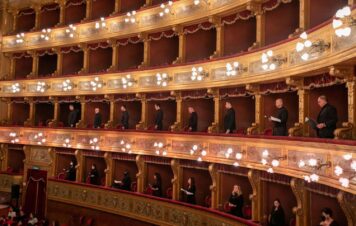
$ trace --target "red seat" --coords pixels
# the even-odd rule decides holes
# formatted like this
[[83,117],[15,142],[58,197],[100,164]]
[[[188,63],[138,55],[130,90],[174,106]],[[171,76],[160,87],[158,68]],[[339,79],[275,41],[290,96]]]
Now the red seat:
[[119,124],[116,126],[117,131],[118,130],[123,130],[123,125]]
[[152,195],[153,195],[153,191],[151,187],[149,186],[148,186],[145,191],[145,194]]
[[231,206],[230,208],[229,202],[226,202],[224,205],[224,211],[226,212],[230,212],[231,210]]
[[87,176],[86,179],[86,183],[89,184],[90,184],[90,176]]
[[93,219],[92,218],[88,218],[85,225],[87,226],[91,226],[93,223]]
[[250,205],[247,205],[243,207],[243,212],[244,218],[249,219],[253,218],[252,217],[252,209]]
[[211,207],[211,195],[209,195],[205,197],[205,206],[209,208]]
[[268,136],[272,136],[273,134],[273,130],[271,129],[265,129],[263,135]]
[[66,173],[62,172],[58,174],[57,178],[63,180],[65,179],[65,174]]
[[8,173],[13,173],[13,168],[9,167],[8,167],[6,171]]
[[169,187],[166,191],[166,196],[168,199],[172,199],[173,194],[173,190],[172,187]]
[[131,191],[133,192],[137,192],[137,183],[136,182],[132,182],[131,185]]
[[57,125],[57,127],[63,127],[64,126],[63,122],[58,122]]
[[147,130],[156,130],[155,127],[155,125],[152,125],[148,126]]
[[246,129],[247,128],[240,128],[236,130],[236,133],[240,135],[246,135],[247,134]]
[[296,226],[296,219],[294,218],[293,217],[290,221],[290,222],[289,226]]

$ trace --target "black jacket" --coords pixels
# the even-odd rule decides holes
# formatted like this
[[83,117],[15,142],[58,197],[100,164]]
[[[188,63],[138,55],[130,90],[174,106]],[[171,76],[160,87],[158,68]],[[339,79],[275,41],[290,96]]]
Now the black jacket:
[[274,207],[272,211],[271,210],[270,223],[269,221],[269,226],[285,226],[285,216],[283,208],[279,207],[276,211]]
[[77,180],[76,179],[76,171],[75,166],[71,166],[66,172],[66,180],[73,181]]
[[275,117],[281,120],[281,122],[277,122],[273,121],[274,125],[273,130],[273,136],[286,136],[288,135],[287,128],[288,112],[288,111],[285,107],[281,107],[283,108],[278,109],[277,113]]
[[321,129],[317,129],[317,136],[320,138],[334,138],[334,131],[336,128],[336,124],[338,120],[336,108],[331,105],[327,103],[321,110],[317,118],[317,123],[325,123],[326,127],[325,127]]
[[187,191],[193,194],[187,194],[186,201],[187,199],[187,203],[192,204],[196,204],[196,197],[195,199],[196,187],[194,186],[190,186],[192,187],[188,187]]
[[90,184],[96,185],[100,185],[99,174],[97,170],[96,169],[92,169],[90,172],[89,176],[90,178]]
[[156,111],[155,125],[157,125],[157,130],[162,130],[163,128],[163,111],[160,109]]
[[124,129],[128,129],[129,127],[129,113],[127,111],[123,111],[121,117],[121,123],[124,128]]
[[77,122],[78,118],[79,111],[75,109],[72,112],[71,110],[68,116],[68,126],[71,127],[75,127]]
[[226,133],[227,129],[228,131],[229,129],[231,134],[236,128],[235,117],[235,110],[232,108],[231,108],[227,110],[224,117],[224,129]]
[[161,183],[157,182],[155,182],[152,186],[153,190],[154,188],[152,195],[158,197],[162,197],[162,188]]
[[94,121],[94,128],[100,128],[102,123],[102,115],[100,113],[96,113],[98,114],[95,114]]
[[242,211],[244,200],[242,195],[235,194],[235,193],[230,195],[229,202],[230,203],[236,206],[231,208],[230,213],[234,215],[239,217],[243,217],[243,213]]
[[192,112],[190,115],[189,119],[189,123],[188,127],[192,129],[191,130],[192,132],[196,132],[197,130],[198,120],[198,116],[196,112]]

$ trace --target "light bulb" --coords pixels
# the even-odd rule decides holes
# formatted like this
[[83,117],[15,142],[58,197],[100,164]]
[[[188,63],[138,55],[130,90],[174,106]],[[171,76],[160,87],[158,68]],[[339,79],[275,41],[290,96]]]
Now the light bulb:
[[342,173],[343,175],[343,168],[339,167],[341,166],[336,166],[334,171],[335,175],[340,176]]

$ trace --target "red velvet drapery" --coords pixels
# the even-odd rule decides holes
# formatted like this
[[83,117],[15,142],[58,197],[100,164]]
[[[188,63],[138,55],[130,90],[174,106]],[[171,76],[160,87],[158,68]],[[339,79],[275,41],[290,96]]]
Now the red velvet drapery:
[[32,213],[39,218],[44,218],[45,214],[46,204],[46,198],[47,176],[47,171],[31,169],[28,169],[27,178],[27,185],[25,189],[26,193],[24,209],[25,213],[29,214]]

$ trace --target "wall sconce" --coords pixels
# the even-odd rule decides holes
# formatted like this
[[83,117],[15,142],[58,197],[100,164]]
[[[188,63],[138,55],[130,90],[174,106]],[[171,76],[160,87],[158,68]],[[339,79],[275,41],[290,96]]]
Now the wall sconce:
[[286,62],[286,58],[285,58],[274,56],[274,54],[272,50],[268,50],[265,54],[264,52],[261,57],[262,69],[266,71],[269,70],[274,70],[278,67],[282,65],[282,64]]
[[167,155],[167,151],[166,148],[169,147],[169,144],[164,144],[161,142],[154,142],[153,146],[155,149],[155,154],[158,155],[166,156]]
[[95,29],[99,29],[106,28],[106,24],[105,19],[104,17],[101,17],[99,22],[96,22],[95,25]]
[[122,86],[125,89],[129,87],[132,87],[135,82],[136,84],[136,81],[134,79],[130,74],[125,75],[127,76],[121,78]]
[[62,89],[64,92],[71,91],[73,89],[74,85],[71,81],[71,80],[68,79],[62,82]]
[[171,11],[171,6],[172,8],[173,3],[172,1],[168,1],[165,5],[163,2],[160,6],[160,7],[162,10],[159,14],[160,17],[164,17],[163,16],[170,13],[173,14]]
[[100,77],[95,77],[94,80],[90,81],[90,86],[92,90],[92,91],[96,91],[97,89],[101,89],[104,85],[103,81],[98,78]]
[[46,138],[44,134],[42,132],[38,132],[34,137],[34,141],[39,145],[41,145],[45,143],[46,142]]
[[15,84],[11,85],[11,89],[12,93],[17,93],[21,91],[21,88],[19,83],[13,83]]
[[156,76],[156,84],[159,86],[165,87],[167,86],[169,81],[170,81],[170,79],[167,73],[157,73]]
[[73,38],[74,36],[76,31],[76,27],[72,24],[70,24],[68,28],[65,30],[67,31],[65,31],[68,36],[68,37]]
[[[268,173],[274,173],[273,167],[274,169],[280,165],[280,161],[286,160],[287,158],[288,157],[284,155],[284,156],[271,157],[269,152],[268,150],[264,150],[262,153],[262,159],[261,161],[262,165],[269,166],[269,168],[267,170]],[[270,162],[267,160],[271,160]]]
[[[340,177],[339,180],[341,186],[345,187],[349,187],[350,180],[354,179],[356,176],[356,160],[353,160],[352,158],[352,154],[345,154],[343,157],[345,165],[349,165],[349,168],[345,169],[340,166],[341,165],[336,165],[334,169],[334,172],[336,176]],[[343,175],[342,177],[340,176]],[[345,175],[346,174],[348,175]]]
[[134,142],[130,142],[122,140],[120,142],[121,147],[121,151],[124,152],[128,152],[126,153],[131,154],[132,152],[131,147],[132,149],[132,144],[133,146]]
[[91,139],[90,138],[89,143],[90,145],[92,150],[98,150],[100,149],[99,144],[100,141],[99,138],[95,137]]
[[349,6],[345,6],[344,8],[338,10],[335,15],[336,19],[333,19],[333,21],[332,25],[335,31],[335,34],[339,37],[346,37],[350,36],[352,29],[351,31],[351,26],[352,26],[356,25],[356,20],[352,18],[351,13],[351,9]]
[[25,34],[24,33],[20,33],[16,35],[16,40],[15,40],[17,44],[21,44],[24,43]]
[[198,156],[197,159],[198,163],[199,162],[203,161],[203,156],[204,158],[207,154],[207,152],[204,147],[200,147],[200,146],[195,144],[195,146],[194,144],[190,150],[190,155],[194,155]]
[[315,171],[310,175],[308,175],[304,176],[304,180],[308,182],[308,183],[313,182],[315,182],[319,180],[319,176],[316,174],[316,170],[317,171],[324,167],[331,167],[331,163],[332,162],[328,161],[324,163],[320,160],[314,158],[310,158],[306,163],[304,160],[300,160],[298,164],[298,167],[301,168],[309,168],[313,171]]
[[310,42],[312,41],[308,40],[308,36],[306,32],[303,32],[300,36],[300,38],[304,41],[302,42],[298,42],[296,45],[296,51],[301,54],[301,59],[305,61],[307,61],[310,57],[311,54],[317,52],[317,53],[321,53],[325,51],[326,49],[330,48],[330,44],[325,42],[324,40],[319,40],[315,42]]
[[225,152],[224,154],[227,159],[229,159],[231,157],[236,160],[233,164],[233,166],[238,167],[239,165],[239,163],[237,161],[242,159],[243,157],[243,153],[245,153],[244,151],[242,152],[236,152],[234,155],[234,150],[232,148],[228,148]]
[[201,81],[205,78],[203,77],[208,77],[208,73],[202,68],[204,67],[193,67],[192,69],[191,80],[193,81],[198,80],[196,81]]
[[47,29],[42,29],[42,34],[41,32],[40,38],[43,40],[48,41],[50,38],[51,29],[49,28]]
[[10,142],[14,144],[19,142],[19,137],[16,132],[11,132],[9,133],[10,141]]
[[136,11],[131,11],[133,12],[129,12],[126,14],[126,18],[124,20],[125,23],[132,23],[132,24],[136,23],[137,19],[136,21],[136,17],[135,14],[136,16]]
[[71,140],[70,138],[65,138],[67,139],[64,139],[63,147],[70,148],[73,146],[70,144]]
[[246,69],[248,68],[244,68],[241,64],[240,66],[239,62],[235,62],[231,63],[227,63],[226,66],[226,76],[228,77],[233,76],[237,76],[235,75],[240,74],[248,70]]
[[48,87],[47,86],[45,82],[37,82],[36,87],[36,91],[42,93],[44,93]]

